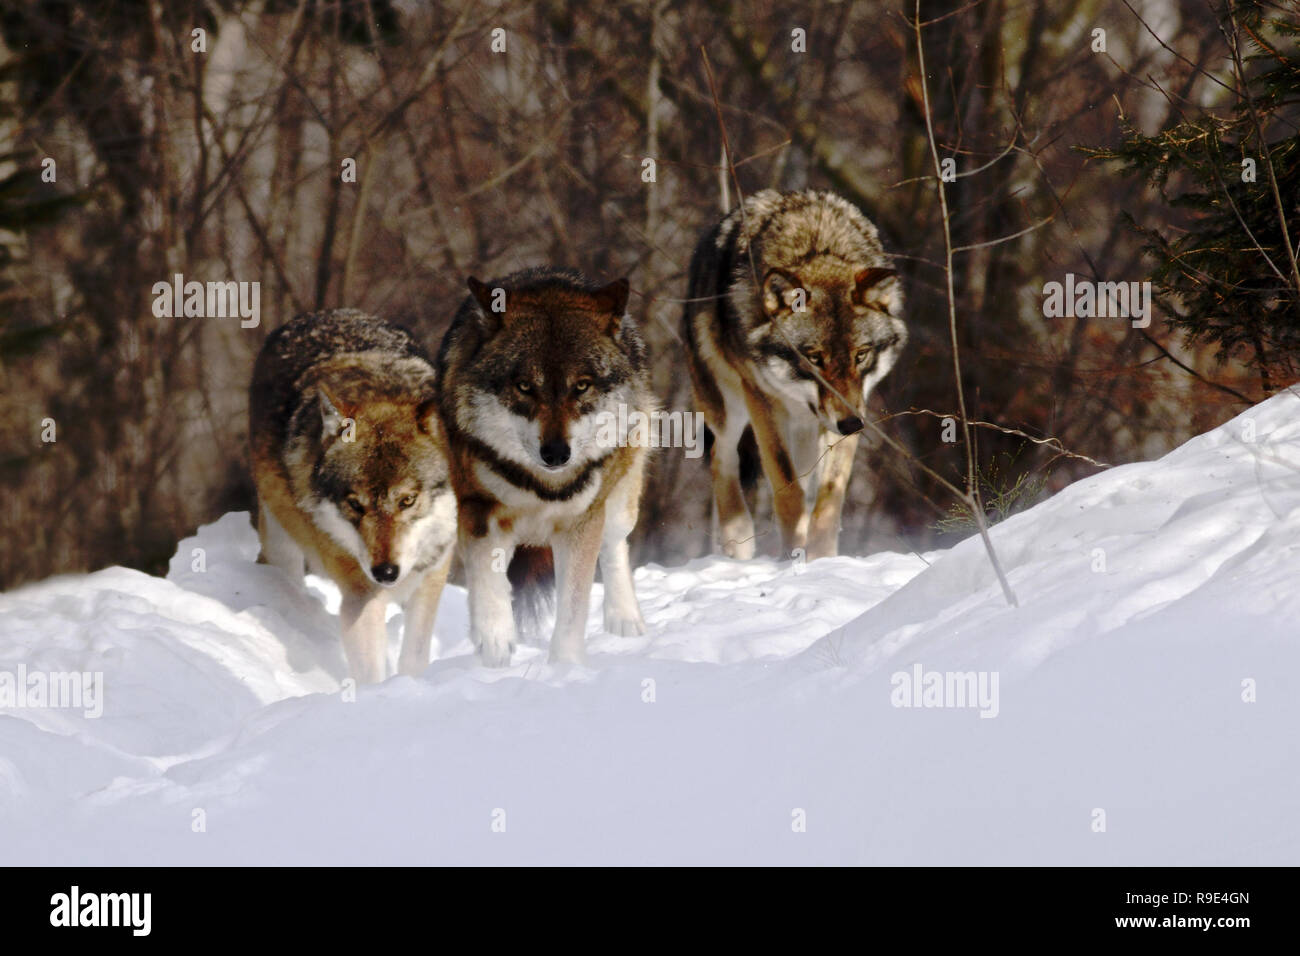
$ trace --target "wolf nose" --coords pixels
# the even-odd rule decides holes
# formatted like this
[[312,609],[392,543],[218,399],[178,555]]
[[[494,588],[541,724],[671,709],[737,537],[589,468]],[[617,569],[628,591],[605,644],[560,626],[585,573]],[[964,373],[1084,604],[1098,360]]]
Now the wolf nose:
[[391,563],[381,563],[373,566],[371,572],[375,580],[382,584],[392,583],[396,581],[399,575],[399,567]]
[[540,450],[541,458],[546,465],[553,467],[566,464],[570,457],[570,449],[567,443],[562,439],[555,439],[542,444]]
[[837,421],[837,428],[841,435],[848,436],[860,431],[863,427],[863,422],[859,417],[850,415],[842,418]]

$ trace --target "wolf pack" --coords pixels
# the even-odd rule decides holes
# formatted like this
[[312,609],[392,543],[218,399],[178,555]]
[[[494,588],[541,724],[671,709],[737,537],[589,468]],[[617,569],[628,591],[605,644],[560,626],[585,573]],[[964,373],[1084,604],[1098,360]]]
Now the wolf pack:
[[[429,666],[438,602],[458,554],[468,592],[470,638],[484,666],[509,666],[523,623],[554,602],[549,661],[582,664],[591,592],[598,566],[604,593],[603,626],[610,635],[634,636],[647,631],[635,590],[628,538],[637,522],[649,451],[644,442],[610,439],[608,423],[656,412],[648,348],[629,309],[630,282],[595,283],[568,269],[541,266],[487,281],[468,278],[468,291],[434,355],[402,328],[356,310],[337,309],[298,316],[270,333],[254,365],[249,404],[251,464],[258,502],[259,559],[300,580],[309,568],[338,584],[343,649],[352,679],[371,684],[388,676],[386,615],[392,602],[404,607],[398,673],[417,676]],[[874,225],[852,203],[830,192],[765,190],[747,197],[701,238],[690,261],[681,332],[695,403],[707,425],[716,548],[734,559],[752,559],[757,535],[746,492],[761,470],[768,482],[785,552],[812,560],[837,554],[841,513],[870,392],[893,367],[907,340],[901,283]]]

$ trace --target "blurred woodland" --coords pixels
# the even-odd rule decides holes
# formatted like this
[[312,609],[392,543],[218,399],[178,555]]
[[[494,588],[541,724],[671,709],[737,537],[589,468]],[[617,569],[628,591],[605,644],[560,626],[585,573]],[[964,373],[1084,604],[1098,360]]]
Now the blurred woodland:
[[[407,325],[434,350],[465,290],[465,280],[545,263],[578,267],[596,279],[630,275],[665,408],[690,409],[677,329],[693,244],[737,196],[727,176],[710,69],[741,189],[830,187],[858,204],[879,227],[904,274],[912,343],[872,402],[883,428],[929,468],[963,485],[966,449],[942,440],[940,415],[956,412],[943,226],[924,108],[913,0],[442,2],[438,0],[0,0],[0,465],[6,502],[0,517],[0,586],[114,563],[160,572],[182,535],[253,500],[246,464],[246,394],[253,358],[268,331],[304,310],[348,304]],[[956,159],[957,180],[946,184],[963,384],[984,493],[995,518],[1110,464],[1155,457],[1295,379],[1298,298],[1297,49],[1293,5],[1226,0],[922,0],[925,79],[939,156]],[[926,549],[965,533],[948,492],[903,455],[864,439],[845,512],[841,550]],[[709,548],[708,464],[667,448],[657,452],[635,542],[637,562],[679,563]],[[1044,318],[1043,285],[1069,274],[1100,281],[1154,281],[1156,313],[1145,330],[1117,318]],[[155,318],[152,287],[180,272],[187,280],[261,282],[261,326],[243,329],[237,318]],[[760,553],[780,546],[765,500],[759,513]],[[1245,156],[1259,163],[1255,180],[1241,180]],[[655,182],[643,182],[644,158],[655,158]]]

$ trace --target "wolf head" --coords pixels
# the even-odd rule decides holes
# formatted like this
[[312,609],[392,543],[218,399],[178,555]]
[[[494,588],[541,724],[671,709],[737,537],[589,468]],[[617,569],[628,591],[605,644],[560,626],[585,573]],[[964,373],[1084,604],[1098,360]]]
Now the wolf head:
[[634,325],[625,315],[630,283],[625,278],[601,287],[588,286],[575,272],[525,272],[523,282],[512,277],[491,285],[469,278],[474,323],[480,343],[460,378],[455,417],[460,427],[488,445],[504,459],[549,479],[562,479],[610,452],[598,439],[609,416],[617,416],[620,402],[634,407],[636,379],[644,363],[643,347]]
[[424,570],[436,563],[453,543],[455,532],[455,497],[450,486],[446,444],[434,398],[383,397],[376,400],[348,399],[347,392],[322,381],[315,385],[316,406],[319,413],[315,464],[311,471],[308,509],[323,529],[355,558],[369,579],[384,587],[398,586],[411,572]]
[[866,397],[891,368],[906,341],[906,328],[901,320],[902,296],[895,270],[882,266],[852,268],[841,259],[812,258],[799,269],[769,268],[762,277],[757,297],[763,319],[748,332],[756,372],[768,387],[811,412],[827,430],[848,436],[863,428]]

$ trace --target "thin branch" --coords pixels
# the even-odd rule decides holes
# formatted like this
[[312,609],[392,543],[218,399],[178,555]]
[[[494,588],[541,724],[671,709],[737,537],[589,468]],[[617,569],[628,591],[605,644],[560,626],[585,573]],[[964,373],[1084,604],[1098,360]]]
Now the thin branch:
[[1167,44],[1150,26],[1134,8],[1128,0],[1121,0],[1151,36],[1166,50],[1196,71],[1231,93],[1237,93],[1230,86]]
[[[980,427],[1023,438],[1034,443],[1055,448],[1059,453],[1056,457],[1066,457],[1082,461],[1099,468],[1112,468],[1110,464],[1098,461],[1088,456],[1065,449],[1061,441],[1055,437],[1039,438],[1018,429],[1003,426],[995,423],[976,420],[969,423],[973,427]],[[890,418],[906,415],[924,415],[940,419],[951,419],[956,420],[957,416],[950,413],[940,413],[927,409],[909,409],[886,417]]]
[[1296,252],[1290,238],[1284,204],[1279,190],[1267,141],[1246,77],[1239,50],[1235,6],[1235,0],[1228,0],[1227,7],[1229,22],[1233,29],[1230,37],[1220,24],[1220,29],[1228,40],[1232,55],[1237,84],[1240,88],[1238,94],[1245,102],[1254,127],[1268,176],[1270,187],[1277,210],[1283,245],[1289,259],[1295,291],[1300,295],[1300,266],[1297,262]]
[[1016,597],[1002,568],[991,540],[979,492],[971,431],[965,401],[959,349],[953,267],[953,250],[950,219],[945,187],[941,174],[941,164],[934,132],[922,36],[921,0],[915,0],[915,18],[914,22],[922,102],[928,142],[935,169],[943,230],[946,261],[945,266],[949,323],[955,380],[967,463],[967,490],[964,496],[968,501],[996,575],[1009,605],[1018,606]]
[[979,243],[951,248],[953,254],[980,249],[995,246],[1009,241],[1032,232],[1054,221],[1054,214],[1017,232],[994,239]]

